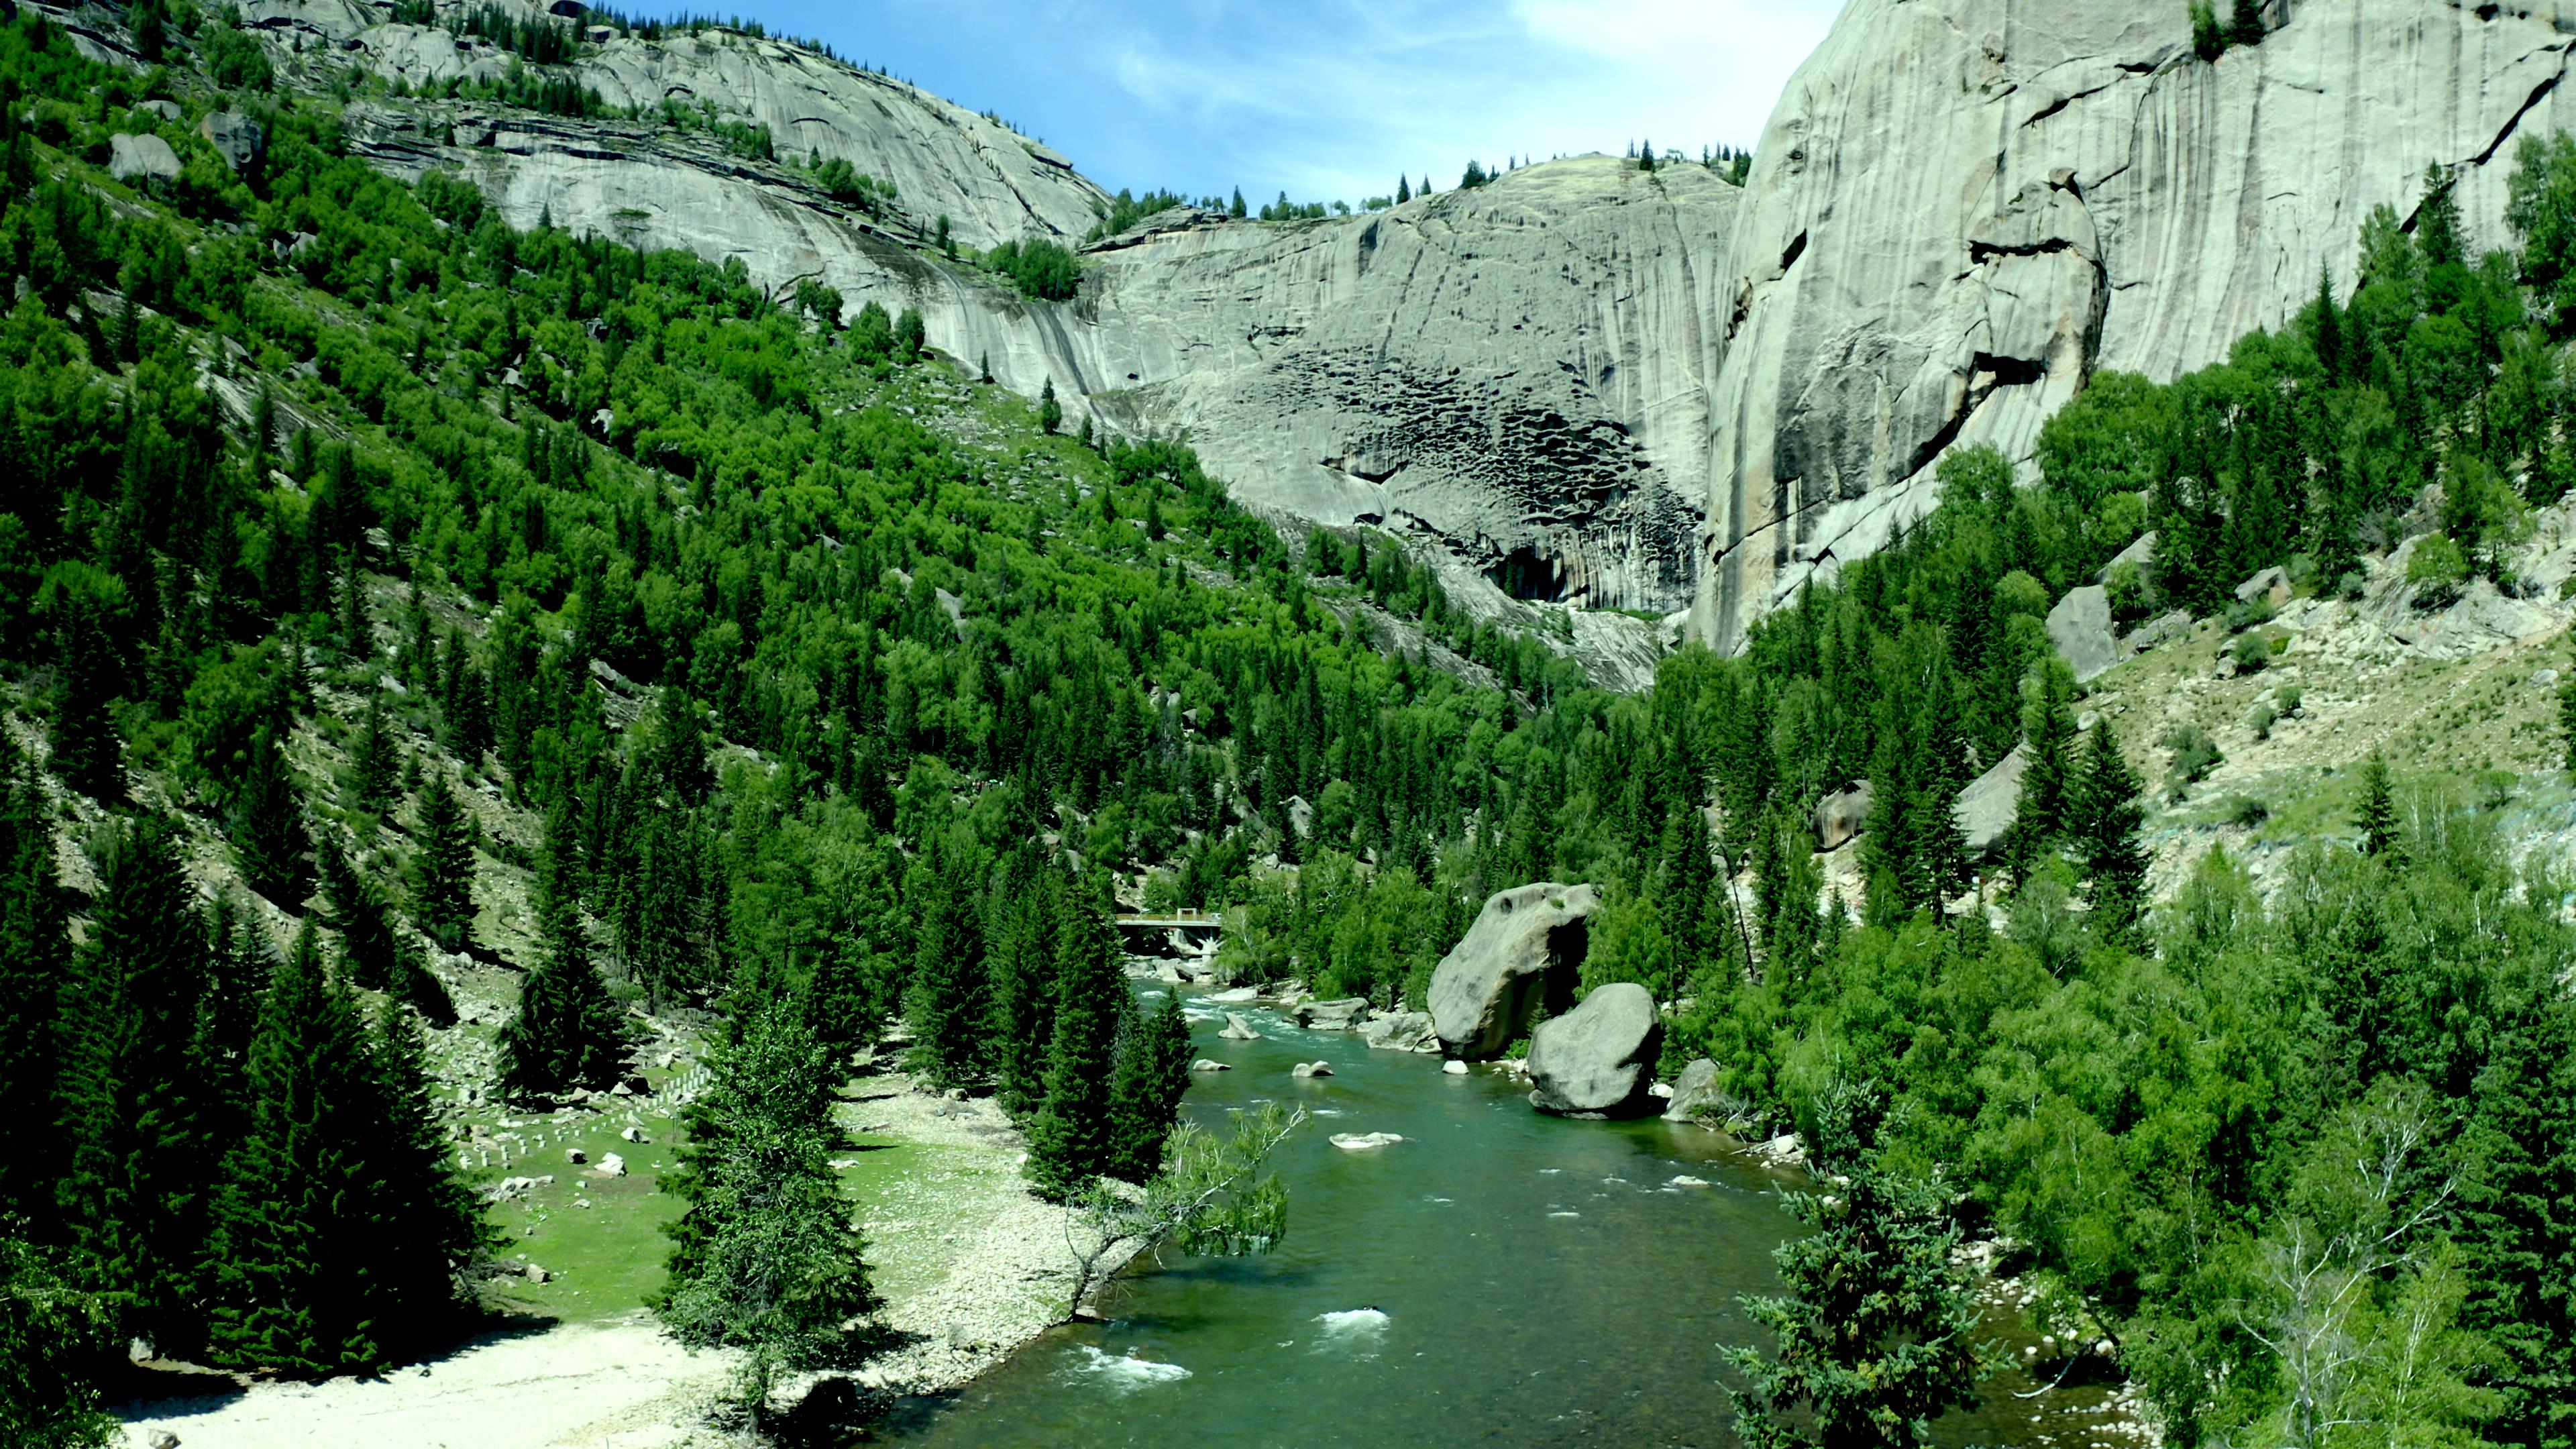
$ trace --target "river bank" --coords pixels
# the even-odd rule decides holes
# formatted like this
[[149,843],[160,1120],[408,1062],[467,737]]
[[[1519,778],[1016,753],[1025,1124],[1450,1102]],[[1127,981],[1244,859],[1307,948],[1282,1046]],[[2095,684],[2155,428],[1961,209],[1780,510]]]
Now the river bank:
[[[497,1279],[486,1292],[496,1309],[519,1320],[430,1361],[371,1378],[308,1384],[244,1382],[225,1375],[164,1375],[160,1394],[118,1406],[130,1445],[146,1449],[165,1433],[191,1449],[269,1449],[288,1443],[320,1449],[695,1449],[739,1442],[706,1424],[734,1364],[731,1353],[682,1349],[643,1308],[638,1284],[657,1283],[670,1200],[653,1192],[672,1133],[667,1103],[640,1115],[642,1144],[603,1133],[634,1165],[623,1177],[558,1172],[493,1204],[495,1217],[514,1244],[503,1256],[541,1265],[543,1279]],[[853,1377],[867,1389],[901,1400],[949,1393],[987,1372],[1060,1319],[1074,1273],[1065,1210],[1032,1197],[1019,1173],[1024,1139],[990,1100],[955,1101],[890,1070],[856,1077],[836,1110],[852,1145],[834,1161],[855,1201],[894,1346]]]

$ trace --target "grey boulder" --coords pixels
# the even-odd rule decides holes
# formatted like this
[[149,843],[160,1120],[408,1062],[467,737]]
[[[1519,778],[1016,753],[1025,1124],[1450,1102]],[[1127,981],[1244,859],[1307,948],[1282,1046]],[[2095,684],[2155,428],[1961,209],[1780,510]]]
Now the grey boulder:
[[1588,919],[1599,907],[1599,894],[1593,886],[1535,883],[1489,897],[1464,939],[1436,967],[1429,992],[1430,1016],[1444,1052],[1453,1057],[1481,1060],[1495,1057],[1537,1019],[1570,1006],[1588,948]]
[[1954,805],[1954,817],[1963,836],[1968,857],[1973,861],[1986,861],[1998,857],[2017,814],[2021,785],[2028,758],[2024,745],[2017,745],[2004,758],[1961,791]]
[[1259,1035],[1242,1015],[1236,1012],[1226,1012],[1226,1026],[1216,1034],[1223,1040],[1258,1040]]
[[2120,658],[2105,587],[2088,585],[2068,591],[2054,606],[2046,619],[2046,630],[2051,641],[2070,666],[2079,682],[2089,681],[2111,668]]
[[156,135],[130,135],[119,133],[111,136],[110,175],[120,181],[149,180],[176,180],[182,173],[181,162],[168,142]]
[[260,124],[245,114],[227,111],[209,114],[201,121],[198,131],[236,173],[264,156],[266,141],[264,130]]
[[1356,1027],[1356,1034],[1372,1049],[1418,1051],[1437,1042],[1428,1012],[1378,1013]]
[[1612,983],[1595,988],[1573,1011],[1540,1024],[1532,1038],[1527,1068],[1533,1085],[1530,1100],[1539,1110],[1560,1115],[1605,1116],[1647,1115],[1657,1103],[1650,1090],[1664,1031],[1651,994],[1634,983]]
[[1348,1031],[1369,1008],[1365,998],[1356,997],[1329,1001],[1308,1001],[1299,1003],[1287,1013],[1298,1026],[1311,1030],[1330,1031]]
[[1716,1063],[1702,1057],[1689,1063],[1674,1085],[1663,1115],[1667,1120],[1680,1122],[1697,1120],[1720,1110]]
[[1873,799],[1870,782],[1863,779],[1825,797],[1816,808],[1814,826],[1818,849],[1831,852],[1861,833],[1871,810]]

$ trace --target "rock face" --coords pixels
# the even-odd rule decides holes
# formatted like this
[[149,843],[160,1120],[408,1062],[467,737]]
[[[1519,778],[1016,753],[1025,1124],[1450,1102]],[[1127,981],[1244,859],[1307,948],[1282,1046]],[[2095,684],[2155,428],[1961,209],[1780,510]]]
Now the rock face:
[[176,180],[182,173],[182,165],[173,148],[158,135],[132,135],[119,133],[110,137],[111,152],[109,170],[111,176],[120,181]]
[[1933,503],[1932,466],[1947,447],[1988,441],[2027,459],[2040,424],[2096,369],[2127,369],[2162,380],[2220,359],[2241,334],[2280,325],[2314,294],[2321,265],[2350,294],[2359,224],[2380,203],[2411,219],[2428,162],[2452,168],[2475,246],[2498,245],[2515,141],[2576,123],[2576,95],[2563,85],[2576,15],[2560,4],[2476,5],[2447,0],[2269,0],[2267,38],[2204,63],[2192,51],[2187,7],[2114,0],[1850,0],[1824,43],[1791,80],[1759,144],[1731,245],[1730,309],[1713,439],[1714,492],[1694,632],[1724,644],[1802,580],[1871,550]]
[[266,142],[264,129],[249,116],[236,112],[218,112],[207,115],[200,123],[199,132],[234,171],[238,171],[254,163],[264,154]]
[[1588,947],[1588,917],[1600,907],[1598,893],[1592,886],[1540,883],[1498,893],[1487,901],[1465,937],[1437,966],[1427,997],[1434,1029],[1447,1056],[1471,1060],[1492,1059],[1541,1017],[1569,1008]]
[[1659,1103],[1650,1093],[1654,1065],[1661,1047],[1663,1029],[1652,995],[1633,983],[1613,983],[1594,988],[1572,1012],[1540,1023],[1533,1036],[1528,1061],[1532,1104],[1544,1112],[1569,1115],[1629,1116],[1650,1114]]

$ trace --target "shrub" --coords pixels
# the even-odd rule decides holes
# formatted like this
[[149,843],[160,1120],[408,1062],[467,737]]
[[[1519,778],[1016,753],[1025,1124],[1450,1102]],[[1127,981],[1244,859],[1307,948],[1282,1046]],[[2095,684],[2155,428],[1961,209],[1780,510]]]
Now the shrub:
[[2446,534],[2430,534],[2417,541],[2408,565],[2407,581],[2416,587],[2415,604],[2423,608],[2442,608],[2456,600],[2468,576],[2468,567],[2464,550]]
[[2262,801],[2249,797],[2238,797],[2228,806],[2228,818],[2231,823],[2241,828],[2252,829],[2260,826],[2269,818],[2268,806]]
[[1024,296],[1040,300],[1067,301],[1077,294],[1081,277],[1078,260],[1070,250],[1050,240],[1038,239],[1025,242],[1006,241],[986,255],[985,261],[992,269],[1011,279]]
[[2259,631],[2243,633],[2236,641],[2235,653],[2239,668],[2246,672],[2258,672],[2270,663],[2273,653],[2270,641]]
[[2168,782],[2168,794],[2179,801],[2188,786],[2206,777],[2225,758],[2214,741],[2205,731],[2195,726],[2181,726],[2166,735],[2161,743],[2174,754]]

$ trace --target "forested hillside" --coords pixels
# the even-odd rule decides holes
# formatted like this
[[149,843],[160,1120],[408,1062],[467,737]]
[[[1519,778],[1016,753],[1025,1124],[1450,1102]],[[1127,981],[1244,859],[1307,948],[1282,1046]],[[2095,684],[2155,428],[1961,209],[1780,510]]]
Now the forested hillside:
[[[1394,541],[1363,531],[1284,537],[1169,440],[1080,436],[925,345],[920,321],[807,287],[772,297],[735,268],[497,220],[471,185],[435,172],[404,186],[345,154],[335,97],[267,91],[223,15],[172,13],[164,69],[95,65],[40,17],[0,27],[0,269],[17,286],[0,345],[0,633],[10,746],[0,889],[2,1412],[39,1443],[95,1438],[88,1381],[141,1336],[162,1356],[303,1376],[367,1370],[436,1350],[470,1322],[494,1245],[441,1115],[460,1091],[548,1103],[626,1080],[636,1014],[697,1021],[720,1046],[718,1089],[694,1116],[664,1314],[695,1342],[779,1344],[728,1292],[728,1274],[767,1251],[797,1255],[817,1311],[782,1362],[826,1362],[873,1296],[824,1174],[818,1104],[838,1065],[895,1031],[925,1081],[997,1099],[1027,1126],[1040,1192],[1153,1176],[1186,1074],[1177,1011],[1139,1013],[1115,970],[1112,902],[1228,910],[1227,970],[1412,1003],[1490,892],[1544,879],[1602,885],[1585,982],[1639,981],[1665,1006],[1668,1064],[1711,1057],[1738,1125],[1800,1128],[1827,1168],[1861,1155],[1945,1185],[1949,1212],[2051,1285],[2043,1311],[2147,1386],[2175,1443],[2567,1444],[2576,1433],[2576,1023],[2561,865],[2510,866],[2492,808],[2414,791],[2382,765],[2320,785],[2337,809],[2267,899],[2221,850],[2150,900],[2141,741],[2086,713],[2043,621],[2152,524],[2158,543],[2111,583],[2123,612],[2211,611],[2263,564],[2327,595],[2405,538],[2427,607],[2504,568],[2515,529],[2564,474],[2560,237],[2576,234],[2576,148],[2526,158],[2525,250],[2473,264],[2456,230],[2373,221],[2360,294],[2169,388],[2104,377],[2043,436],[2034,487],[1991,451],[1953,456],[1935,515],[1754,629],[1741,657],[1678,654],[1643,697],[1603,694],[1543,643],[1467,621]],[[1825,888],[1812,818],[1819,797],[1864,777],[1873,787],[1852,894]],[[1952,802],[2018,745],[2028,760],[2014,829],[1973,856]],[[802,1214],[782,1227],[742,1207],[783,1184]],[[170,147],[175,175],[122,165],[142,136]],[[482,801],[537,822],[525,835],[482,830]]]

